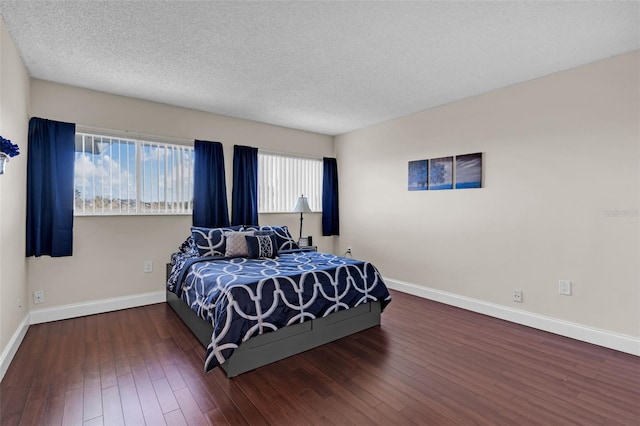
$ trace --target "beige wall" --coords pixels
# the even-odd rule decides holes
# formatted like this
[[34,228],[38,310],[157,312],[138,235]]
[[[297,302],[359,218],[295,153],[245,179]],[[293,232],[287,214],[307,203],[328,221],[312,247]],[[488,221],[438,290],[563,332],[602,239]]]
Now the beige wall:
[[[336,151],[340,166],[341,230],[337,252],[351,245],[355,256],[373,261],[385,276],[392,279],[629,336],[640,336],[640,209],[639,55],[634,52],[349,133],[336,138]],[[407,161],[476,152],[484,152],[484,189],[408,192],[407,187]],[[558,295],[558,279],[572,280],[574,293],[571,297]],[[511,291],[522,289],[525,303],[511,302]]]
[[[189,234],[191,216],[152,216],[114,217],[76,217],[74,224],[74,256],[66,258],[29,258],[29,291],[45,290],[46,303],[30,306],[39,309],[116,297],[160,291],[164,290],[164,266],[170,255]],[[253,146],[274,151],[317,156],[333,156],[333,137],[326,136],[128,98],[37,80],[32,80],[31,101],[32,115],[87,126],[163,136],[189,140],[200,139],[223,142],[228,193],[231,198],[233,144]],[[331,252],[333,245],[332,237],[321,238],[320,214],[307,214],[304,223],[305,234],[312,234],[320,249]],[[259,217],[262,225],[288,225],[295,236],[299,230],[299,216],[292,214],[270,214]],[[155,270],[150,274],[143,273],[143,260],[153,260]]]
[[[19,145],[21,154],[11,159],[7,166],[6,174],[0,175],[0,354],[6,349],[10,340],[27,314],[28,293],[27,288],[27,268],[25,256],[26,189],[26,173],[29,89],[29,76],[0,17],[0,135]],[[23,308],[18,310],[18,299],[22,300]]]

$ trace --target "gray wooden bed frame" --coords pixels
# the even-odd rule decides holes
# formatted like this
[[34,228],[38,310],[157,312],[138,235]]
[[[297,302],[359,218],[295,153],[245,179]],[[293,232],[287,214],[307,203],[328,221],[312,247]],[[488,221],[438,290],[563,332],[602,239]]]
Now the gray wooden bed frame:
[[[243,373],[347,336],[380,324],[381,312],[381,305],[380,301],[370,302],[351,309],[339,311],[324,317],[285,327],[275,331],[256,336],[242,343],[221,366],[228,377],[233,377]],[[174,293],[167,289],[166,296],[166,301],[198,339],[205,348],[209,345],[213,330],[213,326],[198,316]],[[172,267],[167,264],[167,275]]]

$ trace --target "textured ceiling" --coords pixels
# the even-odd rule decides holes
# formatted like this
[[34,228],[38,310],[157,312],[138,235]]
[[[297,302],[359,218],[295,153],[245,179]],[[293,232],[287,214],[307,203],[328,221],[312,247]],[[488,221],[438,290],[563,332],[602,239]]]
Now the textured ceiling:
[[393,1],[371,2],[119,2],[115,1],[61,2],[0,1],[0,12],[31,77],[117,94],[331,135],[338,134],[584,64],[640,48],[640,2],[397,2]]

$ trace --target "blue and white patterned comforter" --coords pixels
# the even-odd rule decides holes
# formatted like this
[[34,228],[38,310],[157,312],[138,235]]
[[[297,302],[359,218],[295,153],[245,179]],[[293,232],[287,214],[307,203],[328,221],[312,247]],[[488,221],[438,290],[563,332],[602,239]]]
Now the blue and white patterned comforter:
[[276,259],[220,258],[196,258],[182,255],[175,264],[167,287],[184,300],[200,317],[213,324],[213,336],[206,353],[205,371],[209,371],[225,361],[241,343],[254,336],[307,320],[326,316],[336,311],[352,308],[368,302],[381,300],[383,309],[391,298],[378,270],[370,263],[329,254],[306,251],[282,254]]

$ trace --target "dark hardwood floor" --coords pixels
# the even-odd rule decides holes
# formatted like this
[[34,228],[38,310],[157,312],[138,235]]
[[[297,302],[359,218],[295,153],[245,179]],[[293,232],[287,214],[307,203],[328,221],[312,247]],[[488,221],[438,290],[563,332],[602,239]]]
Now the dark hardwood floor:
[[202,372],[204,349],[168,306],[162,304],[31,326],[0,387],[0,424],[4,425],[171,425],[228,424],[232,425],[375,424],[495,424],[502,425],[541,424],[545,425],[640,424],[640,357],[631,356],[393,291],[393,301],[383,314],[382,325],[228,380],[219,367],[208,374]]

